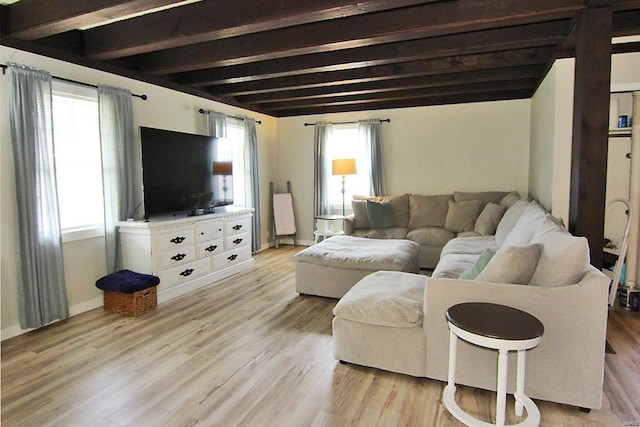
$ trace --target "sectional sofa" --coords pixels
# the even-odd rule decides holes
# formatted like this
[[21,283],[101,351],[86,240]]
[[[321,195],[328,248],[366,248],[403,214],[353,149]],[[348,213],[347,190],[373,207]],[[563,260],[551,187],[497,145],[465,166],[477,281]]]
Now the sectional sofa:
[[370,197],[355,196],[352,204],[354,213],[345,220],[345,234],[360,237],[383,239],[405,239],[417,242],[420,246],[419,261],[420,268],[433,269],[439,261],[441,250],[447,242],[456,237],[481,236],[493,235],[504,211],[521,198],[517,192],[492,191],[480,192],[463,192],[457,191],[452,194],[440,195],[426,195],[406,194],[398,196]]
[[[442,381],[447,379],[449,333],[445,313],[449,307],[458,303],[475,301],[496,303],[524,310],[541,320],[545,328],[541,344],[527,353],[525,391],[529,397],[588,408],[601,408],[608,306],[607,301],[609,278],[589,264],[588,244],[585,238],[572,236],[561,223],[535,202],[520,200],[511,204],[501,218],[493,235],[452,238],[443,246],[439,261],[431,277],[401,272],[380,272],[367,276],[346,293],[334,308],[333,333],[335,358],[342,361]],[[496,353],[461,341],[458,344],[457,383],[489,390],[496,390]],[[509,393],[515,390],[515,355],[511,353],[509,361]]]

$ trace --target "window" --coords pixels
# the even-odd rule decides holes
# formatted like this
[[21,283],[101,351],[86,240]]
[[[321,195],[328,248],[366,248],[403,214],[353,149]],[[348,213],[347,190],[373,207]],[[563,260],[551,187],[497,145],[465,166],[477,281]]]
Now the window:
[[239,206],[245,206],[245,188],[244,153],[244,127],[241,122],[237,122],[232,118],[228,118],[226,127],[227,135],[227,139],[219,139],[217,149],[216,160],[221,162],[228,161],[232,161],[232,178],[233,204]]
[[[356,159],[357,175],[349,175],[345,177],[345,209],[349,214],[351,210],[351,202],[353,195],[370,196],[369,160],[366,151],[364,142],[359,140],[359,134],[358,123],[353,124],[333,125],[332,137],[327,146],[327,155],[329,158],[329,165],[331,165],[331,161],[335,159],[352,158]],[[329,194],[329,201],[335,214],[342,214],[342,176],[336,176],[332,175],[330,170],[328,190]]]
[[[59,206],[60,223],[65,241],[94,236],[103,234],[104,213],[100,144],[98,102],[96,90],[54,81],[53,90],[53,117],[55,164]],[[69,234],[77,234],[71,238]]]

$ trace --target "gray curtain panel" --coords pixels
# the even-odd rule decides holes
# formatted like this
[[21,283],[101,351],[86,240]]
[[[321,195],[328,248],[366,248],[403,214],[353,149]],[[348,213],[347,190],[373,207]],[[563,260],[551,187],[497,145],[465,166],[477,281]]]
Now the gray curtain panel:
[[258,147],[255,120],[248,118],[244,120],[244,140],[245,182],[246,206],[254,209],[252,228],[252,251],[255,252],[261,248],[261,237],[260,233],[261,227],[261,221],[259,177]]
[[379,120],[365,120],[359,122],[359,138],[365,141],[365,145],[370,163],[369,167],[371,187],[370,190],[372,195],[386,195],[386,189],[381,138],[380,135],[381,124]]
[[216,138],[227,138],[226,119],[226,115],[218,112],[210,111],[208,117],[209,135]]
[[[329,215],[331,211],[328,194],[328,182],[331,171],[330,163],[326,151],[326,144],[331,138],[333,126],[331,123],[319,122],[315,124],[314,135],[314,216]],[[313,228],[315,230],[315,223]]]
[[131,92],[127,90],[105,86],[98,86],[100,132],[104,194],[105,219],[105,240],[107,272],[112,273],[119,270],[122,264],[120,251],[119,238],[116,228],[116,222],[141,214],[142,189],[140,167],[140,151],[136,143]]
[[20,325],[23,329],[40,327],[55,320],[69,318],[64,269],[55,174],[51,80],[51,75],[47,72],[16,64],[8,63],[10,84],[9,92],[11,133],[14,158],[18,214],[18,231],[20,251],[19,263],[18,292]]

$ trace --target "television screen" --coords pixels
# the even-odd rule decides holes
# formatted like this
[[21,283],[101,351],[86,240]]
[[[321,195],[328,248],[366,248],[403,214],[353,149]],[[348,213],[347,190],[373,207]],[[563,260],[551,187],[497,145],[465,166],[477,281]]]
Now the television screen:
[[[214,165],[221,163],[216,161],[216,139],[211,137],[165,130],[141,127],[142,160],[144,195],[145,218],[157,216],[186,214],[191,215],[212,212],[214,207],[233,204],[233,191],[228,191],[231,185],[232,176],[220,176]],[[226,191],[222,194],[222,181],[226,181]]]

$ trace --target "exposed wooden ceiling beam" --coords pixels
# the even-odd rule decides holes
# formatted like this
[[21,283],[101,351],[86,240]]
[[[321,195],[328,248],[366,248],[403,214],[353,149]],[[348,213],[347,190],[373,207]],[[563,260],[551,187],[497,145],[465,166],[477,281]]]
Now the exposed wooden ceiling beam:
[[159,7],[179,3],[180,0],[31,0],[22,0],[9,6],[10,23],[9,28],[9,34],[13,37],[29,40],[33,40],[92,25]]
[[351,105],[351,104],[309,108],[305,108],[296,110],[291,110],[273,111],[277,117],[286,117],[304,115],[334,113],[356,111],[389,109],[415,107],[434,105],[459,104],[465,103],[520,99],[531,97],[531,90],[523,89],[525,90],[510,90],[504,91],[496,90],[489,93],[470,93],[458,95],[449,95],[429,97],[410,100],[388,101],[377,103]]
[[340,18],[378,11],[433,2],[439,0],[364,0],[357,2],[350,0],[263,0],[252,5],[236,0],[217,0],[197,3],[155,14],[151,14],[101,27],[85,31],[86,55],[92,58],[103,60],[138,54],[220,39],[232,37],[330,19]]
[[202,86],[232,83],[300,74],[360,68],[386,64],[451,56],[462,53],[469,54],[533,47],[556,45],[564,38],[564,34],[568,27],[570,20],[563,20],[458,34],[348,49],[246,64],[195,71],[176,76],[176,82],[191,86]]
[[[382,102],[415,99],[422,99],[437,96],[449,96],[474,93],[488,93],[496,90],[496,82],[485,82],[483,83],[478,83],[447,86],[432,88],[425,88],[374,93],[343,96],[337,96],[318,98],[313,98],[291,101],[272,102],[259,104],[264,109],[277,111],[307,108],[376,103]],[[537,79],[521,79],[510,81],[500,82],[499,89],[504,91],[531,90]]]
[[207,89],[211,92],[221,96],[234,96],[278,90],[288,90],[373,81],[387,80],[402,77],[420,76],[453,73],[467,71],[545,64],[554,49],[550,47],[543,47],[470,55],[462,55],[423,61],[418,61],[349,70],[309,74],[233,84],[214,86]]
[[449,1],[356,16],[247,35],[145,54],[138,57],[139,71],[150,74],[167,74],[281,58],[299,55],[385,43],[506,26],[569,18],[584,7],[582,0],[512,0],[508,5],[494,0],[477,0],[472,2]]
[[497,73],[495,69],[468,72],[394,79],[390,80],[303,89],[269,92],[236,97],[241,104],[258,104],[270,102],[287,101],[314,98],[323,98],[335,96],[343,96],[404,90],[468,84],[486,82],[499,86],[499,82],[520,79],[536,79],[542,70],[542,66],[525,66],[525,67],[501,69]]

